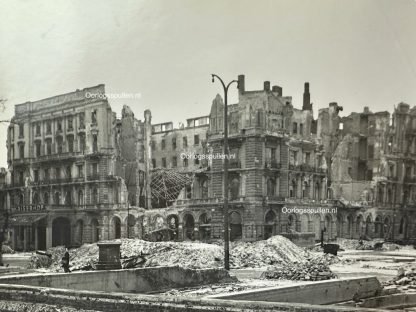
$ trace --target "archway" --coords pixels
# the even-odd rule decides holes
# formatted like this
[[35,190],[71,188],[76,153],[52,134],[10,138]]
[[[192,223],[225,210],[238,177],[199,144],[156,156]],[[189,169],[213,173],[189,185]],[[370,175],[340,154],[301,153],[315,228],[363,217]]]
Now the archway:
[[359,215],[356,220],[356,237],[358,238],[362,238],[363,232],[363,222],[364,224],[363,216],[361,215]]
[[52,223],[52,245],[53,247],[58,246],[70,246],[71,242],[71,228],[69,219],[68,219],[64,217],[59,217],[55,219],[54,219]]
[[267,239],[276,234],[276,223],[277,225],[276,214],[271,210],[270,210],[266,213],[265,217],[264,232],[264,239]]
[[303,233],[310,232],[309,225],[310,221],[309,219],[309,215],[307,214],[302,214],[301,217],[301,232]]
[[99,240],[100,235],[99,234],[99,224],[98,220],[94,219],[92,219],[91,224],[91,239],[93,243],[96,242],[100,241]]
[[330,240],[333,238],[333,231],[332,220],[332,216],[330,215],[326,215],[325,218],[325,230],[326,228],[325,234],[326,238]]
[[184,217],[184,223],[183,221],[184,227],[184,237],[185,239],[194,240],[194,234],[195,222],[194,217],[190,214],[186,214]]
[[399,234],[403,236],[402,237],[403,239],[407,239],[408,229],[408,221],[407,223],[408,218],[404,216],[401,218],[399,230]]
[[351,239],[353,235],[353,219],[352,215],[348,215],[347,218],[347,237]]
[[375,236],[378,238],[380,238],[384,236],[383,225],[382,219],[381,216],[377,216],[375,220]]
[[313,221],[315,236],[315,240],[320,240],[321,234],[321,216],[319,214],[315,214],[314,217]]
[[172,239],[177,241],[178,237],[179,219],[177,215],[171,215],[167,217],[167,224],[170,230],[172,230]]
[[199,237],[201,241],[205,241],[209,239],[211,235],[211,219],[208,215],[207,213],[202,213],[199,218]]
[[390,239],[392,235],[392,231],[391,224],[389,217],[385,217],[383,225],[384,237],[386,239]]
[[120,218],[115,216],[112,220],[113,228],[112,226],[113,233],[113,237],[114,239],[118,239],[121,238],[121,223]]
[[84,237],[83,238],[84,230],[84,224],[83,220],[79,220],[76,222],[75,229],[75,242],[80,245],[83,243]]
[[343,237],[343,220],[342,216],[338,215],[337,218],[337,236],[338,238]]
[[369,238],[373,237],[372,236],[372,231],[371,227],[372,223],[371,215],[370,215],[368,216],[367,216],[365,224],[365,236]]
[[230,232],[230,240],[232,241],[243,238],[242,237],[242,221],[241,216],[238,212],[234,211],[232,212],[231,212],[229,216]]

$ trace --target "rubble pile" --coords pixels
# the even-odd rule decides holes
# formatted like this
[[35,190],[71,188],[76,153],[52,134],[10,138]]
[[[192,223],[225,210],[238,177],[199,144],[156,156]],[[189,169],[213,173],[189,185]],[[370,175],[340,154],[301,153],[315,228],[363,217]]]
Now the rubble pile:
[[[121,243],[121,259],[123,268],[177,265],[188,268],[210,268],[223,266],[223,247],[219,245],[196,242],[150,242],[137,239],[119,239],[113,241]],[[230,246],[230,264],[233,268],[258,267],[264,267],[272,265],[285,265],[304,261],[306,254],[304,250],[282,236],[274,236],[265,241],[260,241],[251,243],[245,242],[232,242]],[[70,270],[93,270],[98,260],[98,244],[85,244],[78,248],[70,250]],[[31,269],[43,267],[56,272],[62,270],[60,262],[64,252],[64,247],[56,247],[46,251],[52,255],[50,262],[44,261],[44,255],[34,255],[30,260]]]
[[382,239],[365,240],[351,239],[344,239],[338,238],[337,242],[343,250],[370,250],[391,251],[398,250],[404,247],[394,243],[386,242]]
[[401,268],[398,270],[398,274],[391,280],[387,282],[383,283],[383,286],[390,286],[395,285],[403,289],[407,289],[409,288],[416,289],[416,267],[412,267],[407,269]]
[[231,252],[230,259],[231,265],[235,268],[244,268],[248,267],[253,268],[279,264],[283,265],[289,263],[296,263],[304,261],[306,254],[304,250],[291,242],[290,240],[282,236],[274,236],[264,241],[258,241],[254,243],[244,242],[235,242],[231,244]]
[[3,244],[2,247],[2,253],[5,254],[13,254],[15,252],[10,246],[6,245]]
[[276,267],[270,268],[262,274],[262,278],[271,279],[280,279],[302,281],[316,281],[325,280],[333,278],[336,278],[336,276],[330,269],[327,262],[329,257],[325,256],[323,257],[312,257],[308,258],[302,263],[286,265],[282,267]]

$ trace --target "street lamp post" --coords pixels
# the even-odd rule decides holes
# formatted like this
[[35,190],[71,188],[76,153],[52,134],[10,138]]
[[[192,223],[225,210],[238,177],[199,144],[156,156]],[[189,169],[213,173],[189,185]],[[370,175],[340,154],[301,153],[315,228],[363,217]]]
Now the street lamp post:
[[224,267],[226,270],[230,270],[229,257],[229,226],[228,203],[228,167],[229,161],[228,157],[229,153],[228,142],[228,113],[227,100],[228,88],[232,83],[236,82],[238,87],[238,80],[233,80],[226,85],[220,77],[212,73],[212,82],[214,83],[216,77],[221,83],[224,91],[224,143],[223,147],[224,159],[224,180],[223,189],[224,205],[223,209],[224,225]]

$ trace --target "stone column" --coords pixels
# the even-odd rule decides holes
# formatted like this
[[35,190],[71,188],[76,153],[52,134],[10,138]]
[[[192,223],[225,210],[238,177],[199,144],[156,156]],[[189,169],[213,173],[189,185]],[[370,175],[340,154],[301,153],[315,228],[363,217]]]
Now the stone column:
[[48,220],[48,223],[46,227],[46,249],[48,249],[52,247],[52,226],[50,222]]
[[38,240],[38,228],[36,225],[35,230],[35,250],[38,250],[39,241]]
[[26,226],[24,227],[23,236],[23,251],[28,251],[29,235],[28,227]]

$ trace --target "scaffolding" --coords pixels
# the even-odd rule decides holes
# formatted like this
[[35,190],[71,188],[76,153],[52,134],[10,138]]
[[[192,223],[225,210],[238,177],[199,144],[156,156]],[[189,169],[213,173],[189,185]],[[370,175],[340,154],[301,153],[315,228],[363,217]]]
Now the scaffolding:
[[151,190],[152,198],[157,201],[163,200],[167,204],[171,203],[177,199],[180,193],[186,186],[191,186],[193,179],[193,174],[187,173],[182,173],[172,169],[159,168],[152,171],[151,182]]

